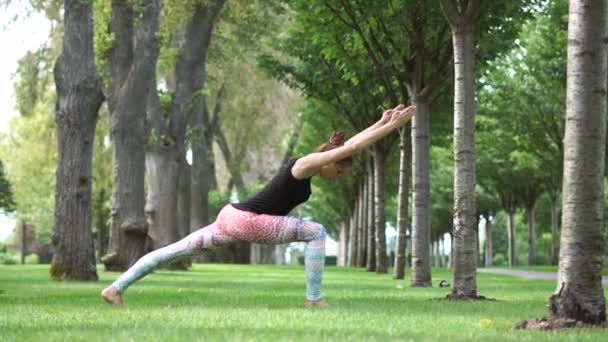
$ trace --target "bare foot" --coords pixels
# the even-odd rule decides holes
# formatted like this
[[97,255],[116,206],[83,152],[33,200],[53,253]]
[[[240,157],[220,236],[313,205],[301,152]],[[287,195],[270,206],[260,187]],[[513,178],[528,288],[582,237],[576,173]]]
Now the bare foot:
[[101,292],[101,295],[106,302],[115,306],[122,306],[123,304],[122,294],[115,287],[111,286],[110,286],[106,288]]
[[330,306],[324,299],[321,299],[317,300],[308,300],[305,302],[305,306],[308,307],[330,307]]

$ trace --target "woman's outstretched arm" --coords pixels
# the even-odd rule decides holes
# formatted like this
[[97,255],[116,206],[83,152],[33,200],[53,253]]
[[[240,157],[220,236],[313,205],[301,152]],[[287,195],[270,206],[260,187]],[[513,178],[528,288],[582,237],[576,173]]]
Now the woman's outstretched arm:
[[402,103],[396,107],[389,109],[383,112],[382,117],[375,123],[364,130],[358,133],[345,142],[344,145],[350,145],[355,140],[363,134],[364,134],[377,129],[381,127],[389,122],[394,111],[402,110],[406,108]]
[[416,110],[415,106],[411,106],[400,110],[396,110],[392,112],[389,122],[375,129],[362,132],[349,140],[349,144],[328,151],[311,153],[299,159],[293,167],[292,172],[300,178],[309,177],[317,173],[321,167],[346,158],[363,149],[373,144],[387,135],[410,121]]

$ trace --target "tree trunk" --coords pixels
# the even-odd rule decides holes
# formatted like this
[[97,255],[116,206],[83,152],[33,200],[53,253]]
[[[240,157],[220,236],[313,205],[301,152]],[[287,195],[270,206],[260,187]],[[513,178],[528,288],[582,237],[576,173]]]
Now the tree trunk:
[[349,220],[344,218],[341,225],[339,237],[338,258],[338,265],[343,267],[347,266],[347,261],[348,243],[349,239],[348,235],[349,231]]
[[516,231],[515,222],[515,209],[513,209],[508,211],[508,266],[511,267],[515,266],[516,262],[516,244],[515,246],[516,240],[515,235]]
[[395,250],[394,273],[393,279],[404,279],[406,256],[406,238],[409,202],[409,193],[410,175],[412,154],[411,137],[411,129],[409,125],[400,130],[400,159],[399,182],[398,198],[397,217],[397,233]]
[[55,251],[50,270],[51,278],[59,280],[97,280],[94,245],[91,228],[92,209],[91,204],[92,157],[95,127],[97,123],[99,109],[104,99],[101,80],[97,73],[94,59],[93,42],[93,18],[91,2],[66,0],[64,4],[64,29],[63,50],[55,65],[54,74],[57,96],[55,112],[58,134],[58,162],[56,175],[55,222],[52,240]]
[[606,108],[606,88],[608,52],[608,0],[571,0],[569,4],[567,88],[566,121],[564,148],[562,226],[558,279],[556,291],[550,299],[550,310],[553,317],[574,320],[592,324],[606,322],[606,309],[602,279],[604,243],[603,228]]
[[21,264],[24,266],[27,253],[27,240],[26,225],[24,220],[21,225],[21,248],[20,252],[21,260]]
[[486,243],[485,266],[488,267],[492,267],[493,265],[493,255],[492,234],[492,223],[489,214],[487,217],[486,215],[486,226],[485,224],[486,232]]
[[430,254],[429,248],[430,240],[430,181],[429,177],[430,171],[430,114],[428,104],[426,101],[414,98],[413,103],[417,107],[417,112],[412,121],[412,153],[413,157],[412,170],[413,180],[412,247],[412,280],[411,285],[415,287],[432,286],[431,279]]
[[111,70],[109,106],[111,139],[113,144],[113,181],[112,208],[108,254],[102,258],[107,270],[124,271],[145,254],[145,243],[148,230],[144,209],[145,203],[144,175],[145,171],[145,117],[150,85],[154,81],[158,47],[157,35],[160,6],[159,1],[152,1],[146,6],[134,36],[133,31],[133,16],[131,4],[126,1],[114,0],[112,4],[112,17],[111,30],[115,35],[114,44],[110,58]]
[[384,183],[385,179],[385,162],[386,152],[378,145],[374,145],[374,178],[375,200],[375,224],[376,246],[376,273],[388,273],[388,265],[385,226],[386,224],[385,199],[385,187]]
[[373,157],[371,153],[367,153],[369,157],[366,162],[367,174],[366,180],[368,183],[369,195],[367,200],[368,202],[367,226],[368,224],[367,247],[367,261],[366,270],[369,272],[375,272],[376,268],[376,264],[375,223],[375,195],[374,176]]
[[367,254],[366,247],[367,246],[365,217],[364,213],[366,192],[365,188],[364,181],[361,181],[359,187],[358,215],[359,229],[359,236],[361,237],[358,241],[358,250],[357,267],[366,267],[366,258]]
[[349,225],[349,231],[348,252],[347,263],[349,267],[355,266],[356,256],[356,250],[357,234],[354,210],[353,208],[353,213],[351,213]]
[[528,206],[527,210],[528,232],[528,241],[529,245],[528,260],[528,265],[534,265],[536,262],[536,244],[535,221],[535,209],[536,203],[534,202]]
[[559,259],[558,223],[557,196],[551,196],[551,233],[552,237],[551,248],[551,265],[558,265]]

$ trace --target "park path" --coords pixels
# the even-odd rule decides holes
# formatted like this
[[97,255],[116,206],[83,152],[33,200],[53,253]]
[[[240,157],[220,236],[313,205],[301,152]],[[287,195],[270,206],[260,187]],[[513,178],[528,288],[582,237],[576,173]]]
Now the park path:
[[[510,269],[488,268],[478,268],[476,272],[481,273],[500,274],[521,277],[531,279],[557,280],[557,272],[536,271],[520,270]],[[604,286],[608,286],[608,276],[602,276],[602,283]]]

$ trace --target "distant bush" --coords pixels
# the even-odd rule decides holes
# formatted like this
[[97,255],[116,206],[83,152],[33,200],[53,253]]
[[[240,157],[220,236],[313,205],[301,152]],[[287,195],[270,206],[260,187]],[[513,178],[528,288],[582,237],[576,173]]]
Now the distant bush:
[[493,261],[493,265],[496,266],[507,266],[508,262],[504,254],[500,253],[498,253],[494,255]]
[[26,264],[39,264],[39,257],[37,254],[33,253],[26,256],[25,261]]
[[4,253],[0,253],[0,264],[3,265],[10,265],[17,264],[17,259],[12,256],[8,254]]

